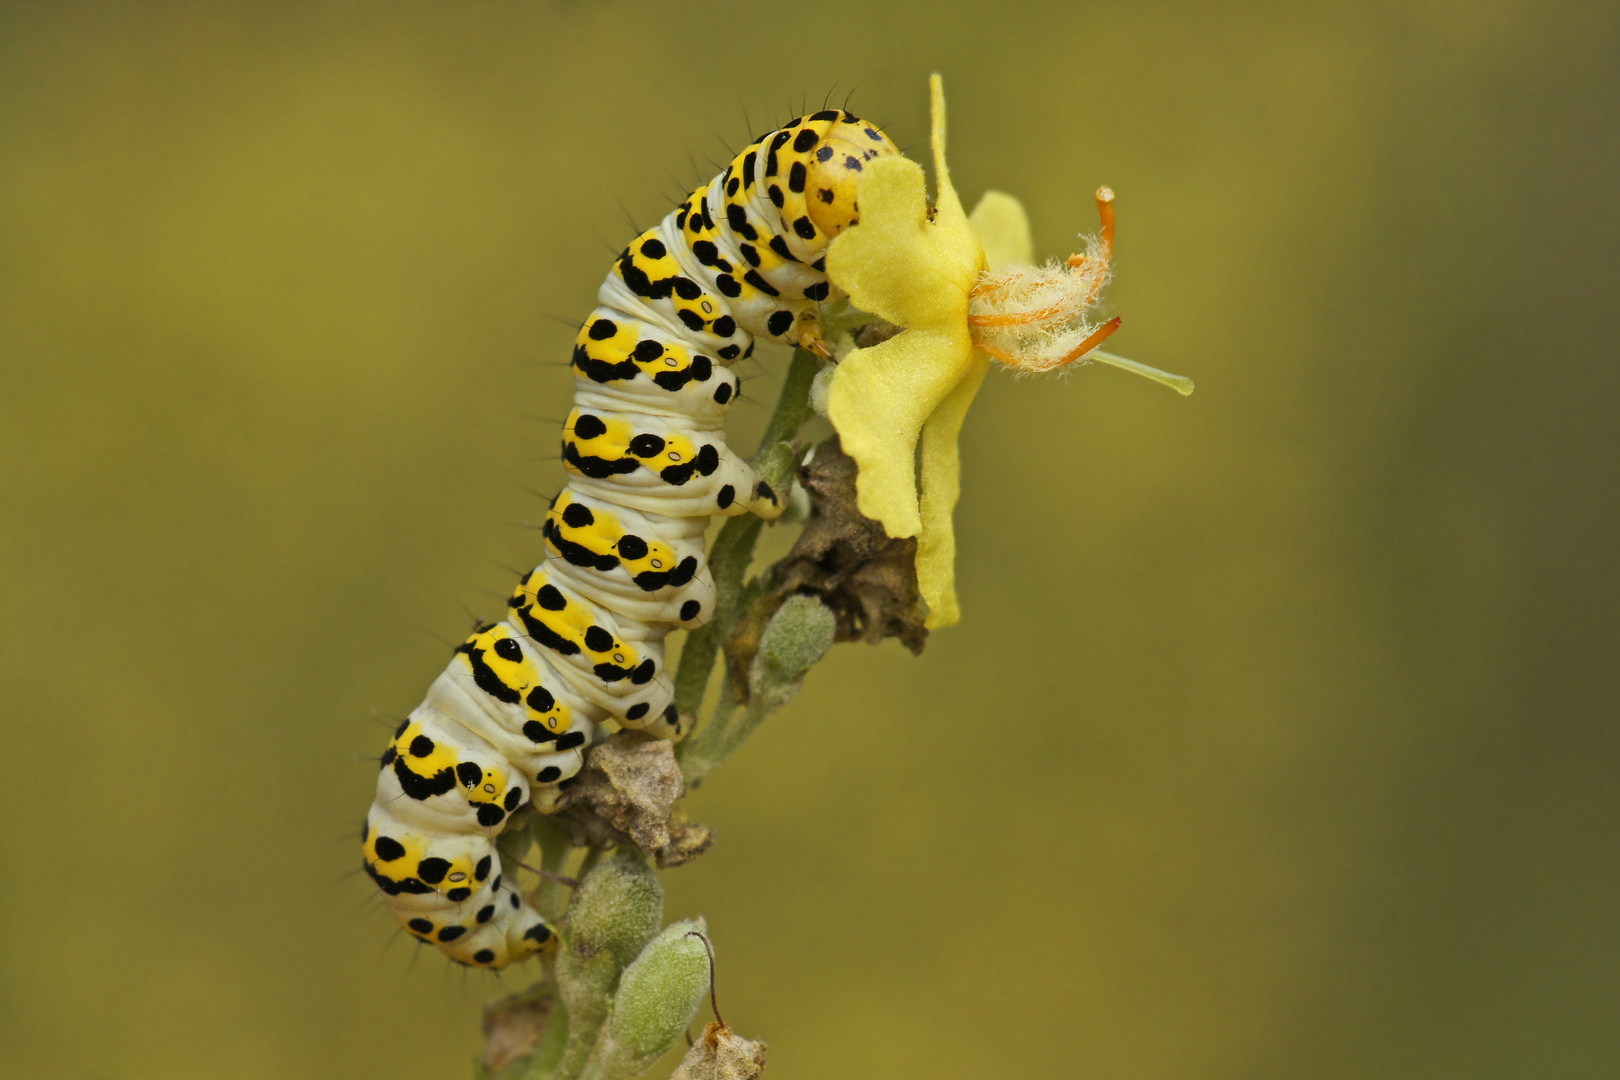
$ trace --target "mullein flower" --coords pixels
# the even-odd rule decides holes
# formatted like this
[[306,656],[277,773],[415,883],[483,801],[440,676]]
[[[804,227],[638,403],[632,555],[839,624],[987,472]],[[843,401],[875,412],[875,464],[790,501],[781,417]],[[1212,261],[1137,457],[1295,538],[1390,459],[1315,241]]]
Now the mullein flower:
[[951,518],[959,492],[958,435],[991,358],[1022,371],[1047,372],[1087,358],[1120,364],[1190,393],[1191,382],[1096,351],[1119,324],[1117,317],[1096,327],[1085,319],[1108,277],[1113,231],[1113,194],[1104,187],[1097,195],[1103,233],[1067,263],[1033,267],[1028,219],[1016,198],[991,191],[969,217],[952,185],[945,157],[946,131],[942,80],[931,78],[931,123],[937,199],[929,209],[922,166],[897,155],[869,163],[859,186],[860,221],[833,240],[827,256],[828,275],[858,307],[903,329],[882,344],[848,353],[833,374],[826,409],[845,450],[857,463],[857,507],[893,537],[916,536],[918,589],[929,606],[928,627],[949,626],[960,619],[954,586],[955,541]]

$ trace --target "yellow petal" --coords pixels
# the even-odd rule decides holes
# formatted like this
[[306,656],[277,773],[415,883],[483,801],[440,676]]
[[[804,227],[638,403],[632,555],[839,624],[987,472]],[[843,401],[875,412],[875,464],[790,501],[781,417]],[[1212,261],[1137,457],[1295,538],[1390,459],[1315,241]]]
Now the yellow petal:
[[858,183],[861,220],[834,239],[826,257],[829,278],[848,293],[855,306],[901,327],[936,326],[965,318],[968,293],[974,280],[974,271],[940,247],[936,226],[929,222],[923,169],[913,161],[897,156],[871,160]]
[[970,288],[978,273],[985,268],[985,256],[977,237],[968,225],[967,218],[951,180],[946,159],[946,114],[941,75],[935,74],[930,77],[931,103],[931,137],[936,177],[936,199],[933,235],[942,256],[968,272],[967,284]]
[[930,609],[926,624],[930,628],[952,625],[960,619],[954,586],[955,543],[952,516],[960,491],[960,468],[958,438],[962,424],[989,366],[989,357],[974,349],[968,371],[928,419],[922,431],[919,464],[921,529],[919,533],[916,566],[919,588]]
[[863,514],[880,522],[891,537],[918,536],[918,586],[930,607],[929,626],[942,626],[957,622],[952,515],[959,491],[958,434],[989,363],[974,350],[967,322],[969,291],[986,265],[986,254],[961,205],[946,164],[945,103],[938,75],[931,80],[932,139],[936,180],[935,212],[929,217],[923,170],[898,156],[873,161],[860,178],[860,222],[834,239],[826,259],[830,279],[849,294],[854,305],[905,329],[877,347],[852,352],[838,365],[828,397],[828,414],[846,450],[857,462],[857,505]]
[[881,523],[890,537],[916,536],[922,526],[916,475],[916,449],[920,433],[933,412],[945,401],[976,365],[965,320],[946,330],[911,329],[871,348],[854,350],[839,364],[828,396],[828,415],[839,434],[843,448],[857,463],[857,504],[862,514]]
[[997,273],[1011,265],[1028,265],[1034,262],[1032,235],[1027,213],[1019,199],[1006,193],[987,190],[968,219],[985,252],[988,272]]

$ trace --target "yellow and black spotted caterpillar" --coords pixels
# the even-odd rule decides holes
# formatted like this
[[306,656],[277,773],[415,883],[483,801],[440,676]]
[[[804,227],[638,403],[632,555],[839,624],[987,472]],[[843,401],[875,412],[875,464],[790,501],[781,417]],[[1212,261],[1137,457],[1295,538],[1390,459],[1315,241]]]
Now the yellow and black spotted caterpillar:
[[856,221],[856,185],[865,161],[899,152],[882,131],[841,110],[828,110],[795,120],[751,143],[725,169],[619,255],[573,348],[577,399],[562,436],[569,485],[553,502],[544,525],[545,557],[510,597],[507,621],[478,629],[460,648],[384,752],[375,799],[363,833],[364,866],[407,931],[463,964],[497,968],[535,954],[550,942],[552,930],[504,872],[494,841],[512,813],[532,800],[543,810],[550,791],[577,772],[597,724],[607,719],[672,740],[684,734],[663,663],[663,639],[671,629],[700,627],[713,611],[714,593],[702,546],[707,520],[713,514],[779,516],[785,501],[725,445],[721,428],[738,383],[728,364],[751,354],[757,337],[822,352],[818,306],[830,293],[823,257],[831,238]]

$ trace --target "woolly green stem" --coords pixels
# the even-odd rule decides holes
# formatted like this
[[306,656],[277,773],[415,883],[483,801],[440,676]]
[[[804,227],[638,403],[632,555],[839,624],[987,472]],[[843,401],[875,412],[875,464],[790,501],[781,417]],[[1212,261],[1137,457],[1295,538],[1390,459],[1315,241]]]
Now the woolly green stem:
[[[567,831],[548,814],[536,814],[530,830],[541,851],[541,869],[556,875],[561,875],[566,860],[572,849]],[[537,892],[538,909],[550,924],[556,927],[567,906],[567,889],[562,883],[549,876],[542,876]]]
[[605,853],[605,849],[592,847],[587,849],[574,875],[575,879],[582,881],[598,863]]
[[[748,513],[727,520],[709,553],[709,567],[715,584],[717,601],[714,616],[706,626],[687,634],[675,681],[675,705],[682,713],[695,714],[701,706],[722,642],[735,623],[740,610],[745,578],[763,522],[757,517]],[[778,401],[752,463],[764,481],[785,498],[790,490],[796,464],[791,441],[811,413],[809,391],[820,364],[813,354],[796,349]]]
[[522,1080],[549,1080],[554,1074],[566,1044],[569,1028],[568,1011],[558,996],[553,1001],[553,1007],[535,1050],[522,1076]]
[[[707,752],[701,755],[694,754],[693,765],[708,764],[705,774],[729,758],[752,734],[763,721],[783,704],[779,699],[756,696],[748,705],[740,710],[733,708],[728,711],[724,725],[717,725],[716,738],[704,748]],[[693,778],[693,782],[702,779],[701,775]]]
[[[779,604],[759,635],[757,647],[749,662],[746,704],[738,709],[741,688],[728,678],[720,705],[710,722],[692,735],[681,763],[688,785],[695,785],[740,747],[766,717],[794,698],[810,669],[824,657],[836,638],[837,618],[817,597],[791,596]],[[750,586],[750,594],[762,591]]]
[[763,525],[762,520],[752,515],[743,515],[728,520],[722,528],[709,554],[709,567],[715,583],[717,601],[714,616],[708,624],[689,633],[683,647],[676,678],[675,705],[681,713],[694,714],[700,708],[724,636],[735,622],[746,571],[752,560],[754,547]]
[[678,755],[684,779],[688,787],[695,787],[734,752],[766,715],[767,710],[755,716],[757,703],[751,703],[738,718],[738,703],[735,689],[729,679],[723,683],[720,699],[712,717],[679,748]]

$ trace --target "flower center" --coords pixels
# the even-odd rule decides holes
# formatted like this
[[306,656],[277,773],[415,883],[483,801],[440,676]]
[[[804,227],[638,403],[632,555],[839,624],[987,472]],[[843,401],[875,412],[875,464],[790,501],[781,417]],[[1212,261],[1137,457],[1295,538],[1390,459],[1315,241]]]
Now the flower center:
[[1118,317],[1093,328],[1085,318],[1108,279],[1114,229],[1113,192],[1105,186],[1096,195],[1101,225],[1100,236],[1091,242],[1085,255],[1072,255],[1064,265],[1011,266],[995,274],[984,273],[971,291],[968,321],[975,344],[993,358],[1022,370],[1037,372],[1053,370],[1075,362],[1102,343],[1121,323]]

